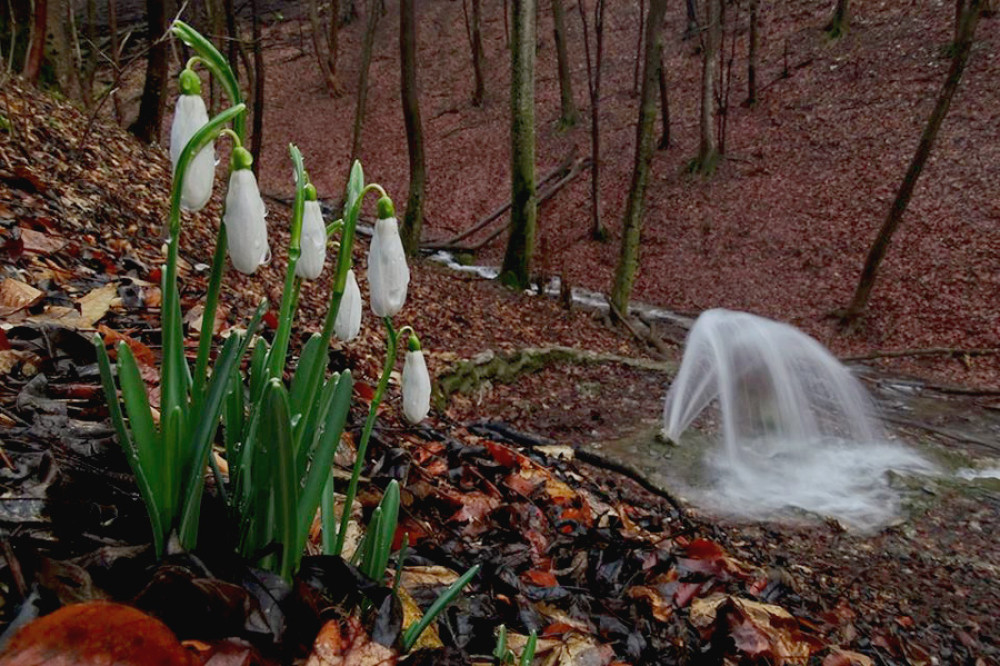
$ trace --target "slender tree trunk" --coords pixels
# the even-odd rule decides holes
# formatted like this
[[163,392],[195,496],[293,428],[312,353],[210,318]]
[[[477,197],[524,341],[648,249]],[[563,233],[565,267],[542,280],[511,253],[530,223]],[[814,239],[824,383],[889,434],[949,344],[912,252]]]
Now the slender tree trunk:
[[474,89],[472,101],[473,105],[477,107],[482,106],[484,97],[483,60],[484,56],[481,35],[481,0],[471,0],[472,11],[471,24],[471,45],[474,76]]
[[[112,65],[114,70],[116,79],[121,75],[121,50],[118,32],[117,9],[117,0],[108,0],[107,5],[110,39],[110,45]],[[123,123],[124,111],[120,91],[116,89],[111,91],[113,106],[116,122],[119,126]]]
[[591,137],[592,150],[591,155],[591,236],[594,240],[603,241],[607,239],[607,232],[601,221],[600,172],[600,135],[599,128],[600,90],[602,65],[603,38],[604,0],[595,0],[594,14],[595,26],[594,30],[595,42],[595,52],[593,60],[591,54],[589,31],[583,0],[579,0],[578,5],[583,31],[588,80],[588,90],[590,95]]
[[240,38],[238,26],[235,13],[234,0],[223,0],[223,7],[226,21],[227,43],[227,58],[234,74],[239,81],[239,44]]
[[410,176],[408,198],[401,233],[404,247],[408,256],[415,256],[419,252],[425,185],[425,163],[422,130],[418,96],[416,56],[416,23],[414,5],[417,0],[400,0],[400,33],[401,95],[402,107],[407,136]]
[[554,39],[556,48],[558,73],[560,89],[561,114],[560,125],[564,127],[571,127],[577,123],[577,112],[573,97],[571,75],[568,60],[566,42],[565,16],[562,0],[551,0],[554,26]]
[[370,64],[373,46],[379,14],[378,8],[374,0],[370,0],[367,7],[368,15],[368,20],[362,48],[356,107],[353,126],[351,155],[348,164],[352,165],[356,159],[360,159],[362,140],[362,134],[365,112]]
[[708,10],[707,33],[703,54],[703,68],[700,122],[700,144],[695,170],[704,173],[711,173],[714,169],[718,156],[718,148],[715,127],[715,84],[717,63],[716,56],[719,50],[721,33],[721,4],[725,0],[705,0]]
[[252,169],[256,177],[259,173],[260,156],[263,142],[262,126],[265,104],[264,85],[265,79],[259,7],[259,0],[250,0],[251,11],[253,51],[254,85],[253,111],[251,141],[251,152],[253,159]]
[[501,281],[506,285],[521,289],[529,287],[531,266],[536,242],[537,201],[534,176],[535,164],[534,86],[535,78],[536,20],[536,0],[512,0],[511,83],[511,174],[512,198],[510,234],[501,272]]
[[828,35],[831,39],[837,39],[843,36],[848,32],[850,21],[850,0],[838,0],[832,17],[825,28]]
[[750,16],[748,58],[748,96],[746,102],[750,106],[757,104],[757,74],[759,54],[759,0],[750,0],[749,11]]
[[662,133],[657,148],[661,150],[669,148],[671,144],[671,138],[670,115],[668,93],[668,86],[665,68],[663,61],[663,54],[661,48],[660,59],[658,65],[658,77],[660,100],[661,117]]
[[698,17],[696,0],[686,0],[685,4],[687,17],[687,26],[683,38],[685,40],[689,39],[697,34],[700,30],[697,15]]
[[954,32],[953,40],[956,45],[959,40],[961,27],[962,17],[963,17],[966,4],[966,0],[955,0],[955,9]]
[[147,57],[146,77],[138,115],[134,123],[129,127],[129,131],[142,141],[152,143],[158,140],[163,116],[167,88],[169,45],[163,37],[167,28],[167,8],[164,2],[157,0],[147,0],[147,29],[150,48]]
[[327,90],[331,97],[337,97],[342,93],[334,71],[336,55],[331,49],[337,40],[337,29],[335,24],[339,20],[335,7],[331,7],[331,27],[329,31],[325,29],[319,15],[318,0],[309,0],[309,15],[312,32],[312,40],[319,70]]
[[327,66],[333,82],[333,88],[332,93],[338,97],[343,94],[343,87],[339,80],[338,74],[339,38],[339,0],[331,0],[329,6],[329,12],[330,20],[327,33],[327,47],[328,59]]
[[982,0],[968,0],[968,4],[962,19],[949,71],[921,137],[919,144],[884,223],[869,252],[858,284],[851,303],[842,315],[844,321],[850,323],[856,320],[867,306],[879,267],[886,253],[892,237],[899,225],[950,105],[959,84],[970,54],[973,39],[980,15]]
[[639,247],[646,189],[653,152],[653,129],[656,113],[656,100],[661,51],[660,28],[666,8],[666,0],[650,0],[649,15],[646,25],[646,45],[640,99],[640,109],[636,132],[636,148],[631,185],[626,204],[621,249],[611,294],[611,302],[616,312],[626,318],[635,276],[639,261]]
[[84,107],[90,113],[94,107],[93,90],[98,61],[98,53],[96,15],[96,0],[86,0],[86,22],[85,32],[87,44],[87,54],[81,76],[81,94]]
[[[47,17],[48,13],[47,0],[34,0],[30,41],[27,51],[24,65],[21,75],[31,83],[37,83],[44,55],[45,44],[47,31]],[[13,59],[13,52],[8,56]],[[14,29],[13,24],[10,29]]]
[[637,35],[636,48],[634,60],[633,77],[632,95],[635,96],[639,94],[640,76],[643,49],[642,49],[645,30],[645,22],[644,0],[639,0],[639,29]]

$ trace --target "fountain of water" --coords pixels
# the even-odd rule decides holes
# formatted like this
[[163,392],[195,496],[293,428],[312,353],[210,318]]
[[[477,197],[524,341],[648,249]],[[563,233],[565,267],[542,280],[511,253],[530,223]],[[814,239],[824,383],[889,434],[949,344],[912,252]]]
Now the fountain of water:
[[716,406],[722,446],[708,458],[714,484],[705,497],[718,509],[758,518],[772,516],[791,506],[837,519],[859,529],[873,528],[890,520],[898,510],[899,499],[886,480],[886,471],[928,472],[932,467],[918,455],[897,444],[890,443],[874,415],[873,405],[861,383],[818,342],[790,325],[745,313],[717,309],[704,312],[690,331],[680,369],[668,393],[664,411],[665,434],[674,442],[709,405]]

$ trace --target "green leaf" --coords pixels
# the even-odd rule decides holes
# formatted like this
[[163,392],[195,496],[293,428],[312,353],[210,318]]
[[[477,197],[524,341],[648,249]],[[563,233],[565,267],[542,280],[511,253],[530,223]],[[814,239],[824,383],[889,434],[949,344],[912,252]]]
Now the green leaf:
[[321,372],[325,367],[325,359],[321,359],[324,349],[319,333],[313,333],[303,346],[297,366],[291,382],[290,399],[290,407],[293,413],[305,414],[315,399],[315,392],[319,382],[313,383],[314,376],[317,371]]
[[306,416],[299,419],[293,432],[293,437],[297,437],[295,444],[297,477],[304,480],[309,461],[315,454],[315,450],[323,431],[322,427],[335,397],[340,375],[334,374],[324,384],[319,397],[309,408]]
[[117,348],[118,358],[119,379],[122,389],[122,395],[132,432],[140,466],[148,474],[154,474],[161,469],[164,461],[159,459],[160,442],[148,400],[145,383],[142,378],[130,348],[122,341]]
[[350,210],[352,209],[354,204],[364,187],[364,175],[362,166],[360,160],[355,160],[352,165],[346,192],[346,204],[344,208],[345,221]]
[[[138,452],[123,418],[107,350],[101,336],[95,336],[93,341],[96,349],[101,380],[113,426],[135,476],[150,519],[155,551],[158,558],[163,555],[164,536],[160,504],[160,489],[152,487],[147,471],[141,464]],[[148,470],[154,474],[156,470]]]
[[380,519],[375,527],[370,554],[371,559],[368,564],[369,576],[381,585],[384,578],[386,569],[391,553],[391,548],[398,520],[400,494],[398,482],[394,479],[387,486],[379,506],[381,510]]
[[224,440],[228,462],[231,470],[230,482],[232,483],[232,471],[238,464],[240,449],[242,445],[245,427],[244,387],[242,382],[242,378],[238,364],[233,367],[231,380],[228,386],[222,415],[223,423]]
[[475,565],[468,570],[439,596],[419,621],[410,626],[404,631],[402,645],[404,654],[409,652],[421,634],[454,599],[479,571],[480,565]]
[[219,423],[223,400],[233,376],[233,369],[239,360],[241,336],[235,333],[225,341],[208,385],[204,406],[200,413],[198,422],[193,425],[189,440],[188,453],[183,465],[187,478],[182,490],[180,532],[182,544],[190,548],[194,547],[197,537],[197,528],[204,482],[204,470]]
[[521,658],[519,662],[519,666],[530,666],[533,660],[536,649],[537,639],[537,630],[532,630],[525,646],[522,652]]
[[321,503],[322,547],[323,554],[328,555],[334,554],[334,548],[336,539],[337,519],[335,510],[334,485],[334,480],[331,474],[327,479],[323,491]]
[[318,446],[309,469],[301,494],[298,507],[299,535],[303,542],[314,517],[324,489],[331,474],[332,461],[339,445],[348,414],[353,387],[351,372],[345,370],[337,383],[332,402],[327,412]]
[[266,367],[267,356],[269,351],[268,343],[263,338],[259,338],[254,348],[251,358],[249,373],[250,399],[251,409],[260,403],[268,378]]
[[287,392],[279,379],[272,379],[268,388],[261,431],[262,441],[262,450],[266,450],[270,459],[270,478],[255,478],[254,483],[264,482],[270,486],[273,495],[275,532],[282,547],[280,575],[287,580],[291,579],[294,565],[298,562],[298,553],[293,553],[299,542],[297,535],[297,481],[294,477],[290,415]]

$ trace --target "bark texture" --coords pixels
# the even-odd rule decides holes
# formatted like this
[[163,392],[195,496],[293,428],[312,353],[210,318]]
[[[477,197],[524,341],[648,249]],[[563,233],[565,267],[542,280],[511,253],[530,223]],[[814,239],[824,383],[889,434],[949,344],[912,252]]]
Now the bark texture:
[[512,201],[510,233],[501,272],[501,281],[509,286],[524,289],[530,284],[530,271],[536,243],[537,204],[534,175],[535,147],[534,96],[536,32],[536,0],[512,0],[511,73],[511,172]]
[[974,35],[981,13],[982,0],[968,0],[961,22],[948,74],[939,94],[937,101],[923,132],[915,154],[904,177],[895,199],[874,243],[871,247],[851,303],[841,317],[848,323],[855,321],[866,308],[875,282],[878,270],[893,236],[899,225],[936,138],[959,84],[970,54]]
[[554,38],[556,49],[558,74],[560,89],[561,117],[560,122],[562,126],[567,127],[575,125],[577,118],[577,112],[573,96],[571,77],[568,59],[566,41],[565,12],[563,7],[562,0],[551,0],[554,26]]
[[416,57],[416,37],[415,0],[400,0],[400,34],[401,96],[402,108],[407,135],[410,174],[408,199],[401,231],[404,248],[408,256],[414,256],[418,253],[421,233],[425,183],[425,163],[422,128],[418,96]]
[[695,170],[704,173],[712,173],[718,157],[718,148],[715,124],[716,101],[714,88],[717,75],[717,56],[720,47],[721,33],[721,4],[725,0],[706,0],[708,11],[705,45],[703,51],[703,70],[700,121],[700,135],[699,150]]
[[611,293],[612,311],[627,317],[630,298],[639,262],[639,247],[645,196],[653,150],[653,130],[656,114],[657,91],[661,49],[660,30],[666,7],[666,0],[650,0],[649,15],[646,26],[644,67],[640,95],[640,108],[636,134],[636,150],[631,184],[626,205],[620,254]]
[[147,71],[138,116],[133,124],[129,127],[129,131],[142,141],[152,143],[158,140],[163,117],[167,88],[169,44],[163,37],[167,28],[167,3],[157,0],[147,0],[147,30],[150,47],[147,57]]

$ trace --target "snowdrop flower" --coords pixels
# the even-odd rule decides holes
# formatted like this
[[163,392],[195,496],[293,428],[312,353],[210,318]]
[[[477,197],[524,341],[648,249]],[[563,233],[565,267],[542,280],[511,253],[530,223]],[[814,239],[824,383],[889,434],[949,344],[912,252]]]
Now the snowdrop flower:
[[270,252],[267,240],[266,212],[255,177],[250,169],[252,158],[249,151],[241,147],[234,147],[232,155],[232,172],[230,177],[223,222],[226,226],[227,232],[229,254],[234,267],[242,273],[253,274],[260,265],[268,260]]
[[405,358],[401,382],[404,415],[407,420],[414,424],[418,423],[428,415],[430,408],[431,384],[427,368],[418,338],[411,334],[408,343],[408,349]]
[[348,269],[344,294],[342,298],[335,322],[334,331],[337,338],[345,342],[351,341],[358,335],[361,326],[362,310],[362,299],[359,287],[353,269]]
[[318,278],[322,271],[326,257],[327,235],[319,203],[316,199],[315,189],[311,184],[306,186],[307,198],[304,204],[300,242],[301,254],[296,265],[296,275],[304,279],[312,280]]
[[379,217],[376,223],[368,257],[368,277],[372,310],[378,317],[392,317],[400,311],[405,301],[410,275],[391,200],[384,196],[378,201]]
[[[201,96],[201,83],[197,74],[190,69],[185,69],[180,76],[180,94],[175,107],[170,136],[170,157],[175,171],[181,153],[188,142],[199,129],[209,122],[209,118],[204,101]],[[214,142],[210,142],[197,153],[188,165],[182,186],[181,205],[186,210],[197,211],[204,207],[211,196],[214,181],[215,163]]]

